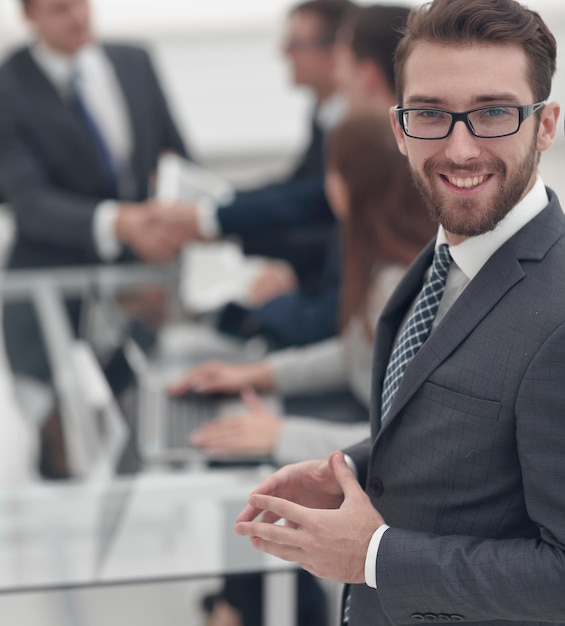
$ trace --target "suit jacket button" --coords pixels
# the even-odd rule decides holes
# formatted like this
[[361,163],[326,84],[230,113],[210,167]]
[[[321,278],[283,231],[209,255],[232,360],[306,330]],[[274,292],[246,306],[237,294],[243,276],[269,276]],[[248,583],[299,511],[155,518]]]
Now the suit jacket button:
[[438,620],[438,616],[435,614],[431,613],[427,613],[425,614],[424,615],[424,620],[427,622],[437,622]]
[[450,616],[446,614],[438,614],[437,619],[438,617],[438,622],[442,622],[445,623],[450,622],[452,621],[451,616]]
[[382,481],[378,478],[370,478],[369,485],[369,490],[370,494],[374,497],[380,497],[384,491],[384,487]]
[[425,619],[423,614],[417,613],[415,613],[411,615],[411,619],[416,622],[423,622],[424,620]]
[[462,616],[457,614],[454,614],[450,616],[451,621],[454,622],[461,622],[465,620],[466,619]]

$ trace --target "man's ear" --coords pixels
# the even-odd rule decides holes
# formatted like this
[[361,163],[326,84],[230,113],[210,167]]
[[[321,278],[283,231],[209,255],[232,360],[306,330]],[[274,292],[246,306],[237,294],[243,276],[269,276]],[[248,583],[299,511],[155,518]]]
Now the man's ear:
[[405,156],[407,156],[407,152],[405,140],[405,135],[403,130],[396,118],[395,107],[390,107],[389,112],[392,127],[397,143],[399,149],[401,153]]
[[550,148],[553,143],[557,130],[558,122],[560,111],[560,105],[556,102],[552,102],[545,105],[541,113],[541,118],[537,137],[536,148],[540,153]]

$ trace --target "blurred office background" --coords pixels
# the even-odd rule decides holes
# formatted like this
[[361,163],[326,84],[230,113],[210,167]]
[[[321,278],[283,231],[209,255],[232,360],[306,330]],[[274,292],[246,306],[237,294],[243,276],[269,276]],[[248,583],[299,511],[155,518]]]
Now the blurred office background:
[[[177,119],[198,159],[243,187],[282,173],[306,141],[309,108],[312,104],[306,92],[291,86],[280,47],[286,11],[295,3],[290,0],[92,0],[98,31],[103,38],[138,41],[148,45],[152,51]],[[198,626],[197,610],[199,594],[182,583],[142,589],[125,587],[78,594],[76,599],[80,612],[89,616],[85,623],[133,623],[142,625],[157,622],[179,624],[185,615],[187,624]],[[18,0],[0,0],[0,58],[26,37]],[[64,610],[62,598],[44,598],[35,603],[24,596],[12,598],[14,614],[27,616],[30,623],[56,624]],[[542,159],[542,172],[546,182],[565,199],[565,139],[561,123],[555,146]],[[529,0],[527,4],[542,14],[561,44],[565,44],[565,3],[561,0]],[[565,78],[559,62],[553,97],[565,106]],[[0,225],[0,253],[10,240],[11,225],[7,214],[2,214]],[[4,389],[3,363],[0,358],[0,386]],[[397,0],[394,4],[413,6],[416,2]],[[10,406],[3,400],[3,412]],[[115,621],[121,611],[123,621]],[[363,0],[358,4],[372,4]]]
[[[308,120],[306,112],[311,103],[307,94],[289,83],[286,66],[280,48],[286,11],[294,4],[293,0],[209,0],[205,3],[194,0],[93,0],[98,31],[104,38],[142,41],[151,47],[180,124],[199,159],[245,186],[284,169],[305,140]],[[0,5],[0,57],[23,38],[25,31],[20,14],[20,0],[1,0]],[[526,3],[543,15],[560,42],[565,42],[565,5],[562,0],[530,0]],[[559,191],[565,191],[560,165],[565,148],[562,131],[551,154],[544,158],[543,169],[548,183]],[[565,103],[565,79],[561,67],[555,81],[554,98]],[[397,0],[396,4],[415,5],[413,0]],[[358,4],[371,4],[365,0]]]

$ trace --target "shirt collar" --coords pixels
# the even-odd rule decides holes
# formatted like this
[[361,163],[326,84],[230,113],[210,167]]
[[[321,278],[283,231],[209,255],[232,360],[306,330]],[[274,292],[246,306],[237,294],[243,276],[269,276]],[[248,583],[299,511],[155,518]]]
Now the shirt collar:
[[[459,244],[454,246],[450,246],[450,252],[454,261],[470,281],[474,278],[492,255],[507,241],[546,207],[549,201],[542,178],[538,176],[533,187],[519,203],[505,216],[493,230],[474,237],[470,237]],[[448,243],[445,231],[440,224],[435,247],[443,243]]]
[[89,44],[85,46],[73,55],[66,54],[54,49],[44,42],[40,41],[31,47],[31,54],[36,62],[59,91],[64,94],[68,90],[72,74],[75,68],[82,66],[95,56],[99,55],[101,52],[100,46],[93,44]]

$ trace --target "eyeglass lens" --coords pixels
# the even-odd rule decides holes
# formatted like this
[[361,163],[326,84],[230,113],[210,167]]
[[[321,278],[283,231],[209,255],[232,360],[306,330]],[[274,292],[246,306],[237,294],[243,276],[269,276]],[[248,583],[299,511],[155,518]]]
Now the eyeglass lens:
[[[514,133],[518,130],[520,123],[519,109],[511,106],[497,106],[484,108],[468,113],[466,117],[475,134],[484,137],[494,137]],[[427,110],[408,110],[404,112],[404,124],[407,134],[422,138],[441,138],[446,136],[451,129],[453,116],[451,113],[431,109]]]

